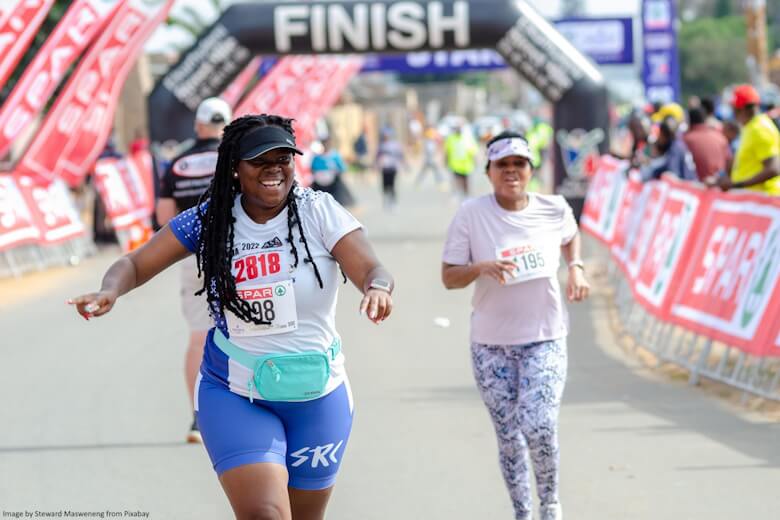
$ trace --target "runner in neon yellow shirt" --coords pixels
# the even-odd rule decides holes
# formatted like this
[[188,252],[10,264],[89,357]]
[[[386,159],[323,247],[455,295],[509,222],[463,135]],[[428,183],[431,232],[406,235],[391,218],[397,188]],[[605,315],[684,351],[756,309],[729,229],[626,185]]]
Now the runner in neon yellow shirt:
[[456,186],[464,197],[468,195],[468,177],[475,168],[475,156],[478,150],[477,145],[472,136],[468,135],[465,127],[461,126],[449,135],[445,141],[445,149],[447,165],[454,175]]
[[751,85],[740,85],[734,89],[732,101],[736,118],[743,126],[740,143],[730,177],[725,176],[717,180],[717,184],[724,190],[739,188],[748,189],[765,193],[769,195],[780,196],[780,132],[768,116],[759,113],[760,98],[758,92]]

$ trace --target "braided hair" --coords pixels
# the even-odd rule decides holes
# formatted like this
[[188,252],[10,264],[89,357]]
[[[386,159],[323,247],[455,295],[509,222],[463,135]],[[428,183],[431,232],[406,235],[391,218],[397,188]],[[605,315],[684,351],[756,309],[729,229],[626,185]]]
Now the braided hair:
[[[270,323],[254,316],[250,304],[238,296],[235,280],[232,275],[231,266],[234,248],[234,230],[235,218],[231,215],[235,199],[241,191],[240,181],[232,176],[239,162],[237,153],[240,140],[251,129],[266,126],[277,126],[294,135],[292,124],[293,120],[274,115],[263,114],[243,116],[235,120],[225,128],[218,150],[218,158],[214,176],[207,191],[201,196],[197,206],[201,232],[196,253],[199,276],[203,275],[204,285],[196,294],[206,293],[210,307],[222,313],[227,309],[244,321],[261,325]],[[290,247],[294,259],[293,270],[299,266],[299,253],[294,240],[293,233],[296,226],[307,257],[302,262],[311,264],[321,289],[324,285],[319,270],[313,258],[305,236],[299,212],[296,191],[297,183],[293,182],[287,196],[285,205],[288,209],[288,236],[286,240]],[[203,204],[207,200],[208,204],[204,209]]]

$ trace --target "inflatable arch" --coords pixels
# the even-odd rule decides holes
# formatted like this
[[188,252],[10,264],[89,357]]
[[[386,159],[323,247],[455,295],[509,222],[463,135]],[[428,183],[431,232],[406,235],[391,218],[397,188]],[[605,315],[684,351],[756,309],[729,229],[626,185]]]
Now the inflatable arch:
[[205,30],[193,45],[156,85],[149,99],[151,141],[159,143],[169,140],[183,141],[191,136],[195,109],[201,100],[221,93],[254,56],[273,54],[402,53],[414,51],[495,47],[506,61],[543,94],[554,105],[555,151],[555,176],[557,189],[573,199],[583,197],[584,177],[591,159],[608,149],[608,116],[606,87],[599,71],[524,0],[379,0],[373,1],[250,2],[230,5],[212,26]]

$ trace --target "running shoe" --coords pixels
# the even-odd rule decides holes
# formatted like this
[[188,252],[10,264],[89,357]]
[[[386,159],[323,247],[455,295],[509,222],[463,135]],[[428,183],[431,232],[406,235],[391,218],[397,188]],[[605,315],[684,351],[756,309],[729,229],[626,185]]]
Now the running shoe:
[[540,520],[563,520],[561,505],[556,503],[554,504],[550,504],[540,507]]

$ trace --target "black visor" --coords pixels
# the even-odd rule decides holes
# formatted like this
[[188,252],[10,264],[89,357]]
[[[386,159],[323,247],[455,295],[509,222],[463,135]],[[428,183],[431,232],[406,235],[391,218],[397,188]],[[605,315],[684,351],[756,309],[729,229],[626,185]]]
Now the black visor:
[[294,136],[280,127],[274,126],[263,126],[252,130],[243,136],[239,142],[238,155],[240,160],[249,160],[257,157],[271,150],[283,148],[288,149],[298,154],[304,155],[296,146]]

